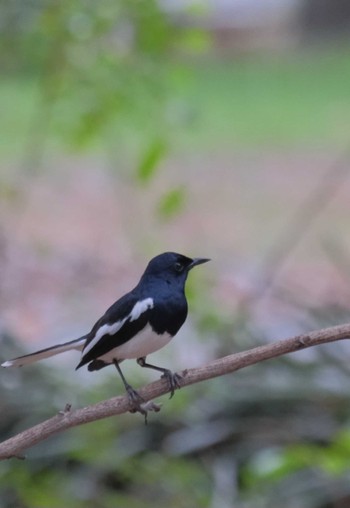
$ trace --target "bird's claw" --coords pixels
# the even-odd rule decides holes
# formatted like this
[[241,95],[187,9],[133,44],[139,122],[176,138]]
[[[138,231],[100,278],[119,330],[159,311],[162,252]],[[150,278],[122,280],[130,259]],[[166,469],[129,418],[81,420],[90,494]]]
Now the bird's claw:
[[127,389],[129,401],[132,406],[130,410],[131,413],[139,412],[144,416],[145,420],[145,424],[147,424],[148,411],[160,412],[161,406],[152,401],[146,401],[141,397],[139,393],[130,386]]
[[182,376],[177,373],[173,373],[172,371],[168,370],[166,370],[161,377],[162,378],[166,379],[168,383],[170,391],[170,399],[172,398],[175,392],[175,390],[181,388],[181,384]]
[[132,406],[131,412],[135,412],[138,411],[144,414],[144,410],[142,410],[142,405],[145,401],[135,389],[133,389],[130,385],[125,389],[127,389],[127,393],[129,401]]

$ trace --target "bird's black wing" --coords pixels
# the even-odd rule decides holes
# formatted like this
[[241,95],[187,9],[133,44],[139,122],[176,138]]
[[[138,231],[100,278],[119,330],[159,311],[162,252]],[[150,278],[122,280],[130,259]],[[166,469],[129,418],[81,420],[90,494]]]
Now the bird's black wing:
[[136,293],[131,292],[125,295],[111,306],[101,318],[97,321],[88,335],[83,351],[81,360],[76,369],[98,358],[128,341],[144,328],[149,321],[150,316],[153,306],[153,298],[147,298],[140,299]]

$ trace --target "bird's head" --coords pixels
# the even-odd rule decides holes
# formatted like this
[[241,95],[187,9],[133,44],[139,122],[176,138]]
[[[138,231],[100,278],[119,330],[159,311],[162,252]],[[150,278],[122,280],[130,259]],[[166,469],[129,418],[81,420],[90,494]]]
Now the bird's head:
[[144,276],[151,276],[163,279],[169,281],[181,281],[185,282],[189,271],[196,266],[207,262],[211,259],[205,258],[192,258],[173,252],[166,252],[155,257],[150,261],[144,273]]

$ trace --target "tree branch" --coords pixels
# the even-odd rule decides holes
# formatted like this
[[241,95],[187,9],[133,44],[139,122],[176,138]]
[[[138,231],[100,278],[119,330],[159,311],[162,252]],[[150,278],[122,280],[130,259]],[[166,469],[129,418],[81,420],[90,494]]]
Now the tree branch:
[[[350,338],[350,324],[346,324],[315,331],[265,345],[215,360],[204,366],[185,370],[181,374],[182,378],[181,385],[183,387],[230,373],[260,362],[310,347],[327,343]],[[67,429],[111,416],[122,414],[132,409],[127,396],[119,396],[83,408],[71,411],[68,407],[57,415],[8,439],[0,444],[0,460],[15,457],[21,458],[25,450],[51,436]],[[162,379],[147,385],[138,391],[145,401],[150,401],[154,398],[167,393],[169,390],[166,381]],[[148,409],[157,409],[151,404]]]

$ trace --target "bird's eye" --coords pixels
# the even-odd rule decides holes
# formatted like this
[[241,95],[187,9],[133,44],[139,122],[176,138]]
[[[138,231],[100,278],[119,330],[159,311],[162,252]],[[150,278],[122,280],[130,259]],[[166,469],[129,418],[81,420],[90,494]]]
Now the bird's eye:
[[180,273],[181,272],[183,271],[184,267],[180,262],[176,262],[175,265],[175,270]]

